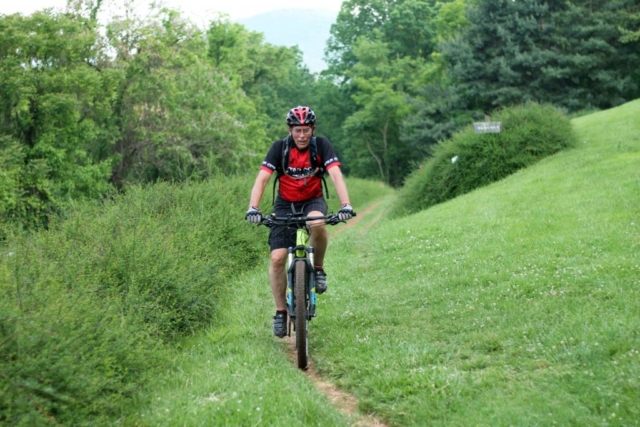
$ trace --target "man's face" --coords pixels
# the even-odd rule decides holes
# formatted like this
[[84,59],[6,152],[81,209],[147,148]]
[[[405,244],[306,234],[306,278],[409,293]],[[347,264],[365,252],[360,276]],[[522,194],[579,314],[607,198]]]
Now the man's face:
[[296,145],[298,149],[303,150],[309,146],[311,138],[313,134],[315,127],[311,126],[294,126],[289,129],[290,133],[293,138]]

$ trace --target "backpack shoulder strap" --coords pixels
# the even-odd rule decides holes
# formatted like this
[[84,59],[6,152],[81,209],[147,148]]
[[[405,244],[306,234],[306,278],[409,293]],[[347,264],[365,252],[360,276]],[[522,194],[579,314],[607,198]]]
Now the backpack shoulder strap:
[[319,164],[317,158],[317,151],[318,153],[316,138],[317,137],[313,136],[311,142],[311,163],[312,167],[317,168],[319,177],[321,178],[324,189],[323,194],[326,195],[326,198],[329,199],[329,192],[328,187],[325,176],[325,170],[323,165]]
[[314,135],[311,139],[310,146],[310,163],[313,168],[317,168],[318,167],[317,154],[317,145],[316,138]]
[[290,148],[291,148],[289,142],[288,137],[286,137],[281,140],[282,148],[282,158],[280,164],[276,166],[276,176],[274,180],[273,187],[272,201],[272,205],[275,205],[276,192],[276,188],[281,176],[284,172],[284,171],[288,166],[288,160]]

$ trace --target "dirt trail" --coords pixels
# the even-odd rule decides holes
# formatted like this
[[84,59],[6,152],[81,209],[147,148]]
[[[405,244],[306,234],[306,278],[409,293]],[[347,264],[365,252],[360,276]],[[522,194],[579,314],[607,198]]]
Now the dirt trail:
[[[357,409],[358,403],[356,397],[339,389],[329,381],[321,377],[314,368],[313,362],[310,357],[308,367],[305,373],[319,390],[325,394],[333,405],[350,419],[355,419],[354,427],[387,427],[387,424],[370,415],[364,415],[359,413]],[[334,237],[347,229],[356,225],[360,220],[379,206],[380,202],[377,202],[357,214],[357,216],[348,221],[346,225],[332,230],[331,236]],[[297,365],[297,357],[295,345],[295,336],[291,336],[286,338],[288,342],[288,351],[293,363]]]
[[354,217],[350,220],[343,226],[331,230],[330,236],[335,236],[354,226],[360,222],[363,218],[363,217],[367,215],[374,210],[379,206],[381,202],[379,201],[364,209],[363,211],[357,212],[357,216]]
[[[334,406],[351,420],[356,420],[353,427],[388,427],[385,423],[371,415],[364,415],[359,413],[357,409],[358,402],[355,396],[341,390],[331,383],[320,376],[314,368],[313,362],[310,357],[308,367],[305,373],[319,390],[323,392]],[[297,365],[297,358],[295,344],[295,336],[286,337],[290,357],[293,363]]]

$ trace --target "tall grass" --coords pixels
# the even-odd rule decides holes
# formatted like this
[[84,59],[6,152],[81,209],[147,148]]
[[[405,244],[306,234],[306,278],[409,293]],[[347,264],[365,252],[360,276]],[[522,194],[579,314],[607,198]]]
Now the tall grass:
[[208,325],[218,306],[217,293],[242,268],[255,263],[267,253],[256,240],[256,234],[266,241],[265,230],[247,230],[242,221],[253,177],[240,177],[184,186],[158,185],[147,189],[132,188],[125,194],[100,204],[79,205],[65,219],[53,224],[50,230],[8,241],[0,257],[0,355],[2,386],[0,390],[0,422],[10,425],[99,424],[116,415],[161,361],[164,344]]

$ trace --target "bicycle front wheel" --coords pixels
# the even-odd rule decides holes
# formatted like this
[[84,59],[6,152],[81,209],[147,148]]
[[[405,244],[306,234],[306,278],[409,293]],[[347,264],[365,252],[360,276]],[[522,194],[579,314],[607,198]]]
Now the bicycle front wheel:
[[307,265],[306,260],[296,260],[294,267],[294,288],[295,310],[295,329],[296,343],[298,367],[303,370],[307,369],[308,363],[308,346],[307,329],[308,323],[307,312],[307,289],[306,285],[307,269]]

